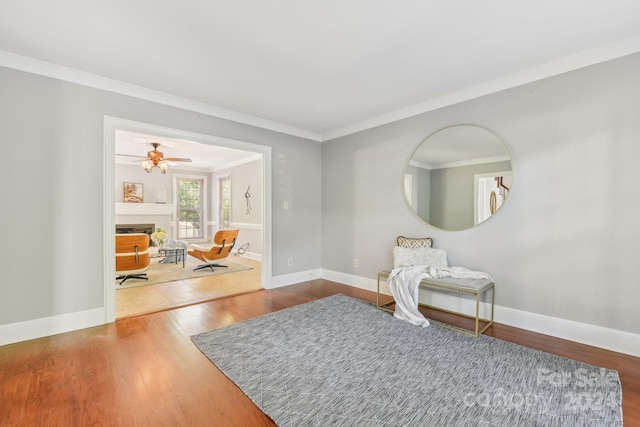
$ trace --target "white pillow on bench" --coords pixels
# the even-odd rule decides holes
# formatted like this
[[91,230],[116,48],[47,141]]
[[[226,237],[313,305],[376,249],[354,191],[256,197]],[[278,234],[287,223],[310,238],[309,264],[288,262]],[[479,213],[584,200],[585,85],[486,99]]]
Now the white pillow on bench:
[[432,266],[438,268],[448,267],[446,253],[443,249],[437,249],[429,247],[417,248],[408,248],[397,246],[393,248],[394,262],[394,268],[416,266]]

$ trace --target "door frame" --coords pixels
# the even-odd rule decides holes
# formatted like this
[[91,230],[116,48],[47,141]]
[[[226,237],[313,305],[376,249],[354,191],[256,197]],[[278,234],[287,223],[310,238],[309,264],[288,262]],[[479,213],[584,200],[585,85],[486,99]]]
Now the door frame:
[[263,250],[261,267],[262,287],[266,289],[271,288],[272,280],[272,270],[271,266],[272,252],[272,208],[271,204],[272,172],[272,164],[271,147],[263,145],[171,128],[125,119],[109,116],[104,116],[103,153],[104,158],[103,171],[103,240],[104,244],[103,263],[103,283],[105,323],[115,322],[116,304],[114,280],[115,273],[115,151],[116,131],[120,130],[155,135],[169,138],[184,139],[209,145],[220,146],[254,152],[261,155],[262,159],[263,186],[262,227]]
[[480,186],[480,180],[487,178],[494,178],[502,176],[502,177],[506,176],[513,177],[513,171],[507,170],[508,171],[490,172],[488,173],[474,174],[473,207],[473,214],[474,226],[486,221],[489,217],[484,219],[480,222],[479,215],[480,215],[479,208],[479,198],[478,198]]

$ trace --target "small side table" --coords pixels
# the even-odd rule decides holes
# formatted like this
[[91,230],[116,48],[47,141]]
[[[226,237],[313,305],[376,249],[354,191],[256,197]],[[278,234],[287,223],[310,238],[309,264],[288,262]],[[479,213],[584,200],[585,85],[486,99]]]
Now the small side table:
[[158,250],[158,254],[163,254],[165,257],[170,256],[174,256],[175,258],[175,264],[178,264],[178,255],[181,255],[182,258],[183,268],[185,268],[185,249],[183,248],[163,248]]

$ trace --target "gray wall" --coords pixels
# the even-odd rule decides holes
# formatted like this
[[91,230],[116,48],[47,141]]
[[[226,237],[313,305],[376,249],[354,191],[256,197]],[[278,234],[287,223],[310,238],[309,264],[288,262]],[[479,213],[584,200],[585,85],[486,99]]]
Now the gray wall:
[[[208,222],[214,216],[211,193],[212,185],[212,173],[182,169],[178,167],[170,167],[165,174],[161,174],[158,169],[154,169],[151,173],[147,173],[140,165],[115,164],[115,200],[117,204],[123,202],[123,188],[124,182],[142,183],[144,203],[155,204],[158,200],[158,191],[166,191],[166,204],[174,204],[174,175],[186,175],[201,176],[207,179],[208,194],[207,198],[209,213]],[[115,215],[115,224],[133,224],[137,223],[154,224],[158,227],[163,228],[173,238],[173,229],[172,222],[175,218],[175,214],[167,215]],[[207,235],[211,241],[212,227],[207,226]]]
[[[262,225],[263,217],[262,206],[263,202],[262,185],[262,160],[257,160],[217,171],[213,175],[213,198],[217,201],[217,174],[231,173],[231,225],[240,229],[238,237],[236,250],[242,245],[249,244],[248,252],[257,255],[263,255],[262,231],[257,226]],[[251,209],[248,213],[245,193],[250,185],[250,203]],[[217,219],[217,213],[213,211],[213,219]]]
[[[249,242],[249,251],[252,255],[261,256],[263,252],[262,231],[263,213],[262,209],[263,201],[262,187],[263,189],[262,160],[258,159],[228,168],[224,168],[212,173],[185,169],[177,167],[170,167],[166,174],[161,174],[155,169],[151,174],[147,173],[138,165],[116,164],[115,172],[116,182],[116,202],[123,202],[123,182],[135,182],[143,184],[145,203],[155,203],[157,199],[157,191],[162,190],[166,191],[166,203],[174,203],[173,186],[174,174],[181,175],[202,176],[207,178],[208,223],[207,230],[207,240],[211,242],[215,233],[219,229],[217,207],[218,190],[217,185],[217,175],[231,173],[232,208],[231,217],[232,227],[237,227],[241,229],[238,240],[238,247]],[[160,215],[156,216],[138,215],[116,215],[116,223],[153,223],[163,228],[172,235],[173,229],[170,222],[175,215],[170,216]],[[251,212],[247,214],[245,192],[251,184]]]
[[123,203],[123,186],[124,182],[131,182],[143,184],[143,191],[144,203],[156,203],[158,200],[158,190],[166,191],[166,203],[170,204],[173,203],[173,174],[187,174],[208,176],[210,181],[210,174],[203,172],[197,172],[182,170],[171,166],[165,174],[160,173],[159,169],[153,169],[152,173],[146,173],[139,164],[115,164],[115,202],[119,203]]
[[[446,249],[450,263],[490,272],[498,282],[497,305],[636,333],[640,333],[640,290],[635,265],[640,257],[640,169],[637,162],[640,157],[640,55],[633,55],[442,109],[321,144],[220,119],[5,68],[0,68],[0,146],[2,151],[0,231],[6,250],[0,260],[3,276],[0,286],[0,325],[102,307],[103,214],[108,207],[103,207],[103,117],[107,115],[272,147],[273,276],[319,267],[373,279],[377,271],[392,264],[391,250],[397,235],[434,237],[436,246]],[[514,161],[514,187],[507,204],[495,216],[474,229],[452,232],[432,228],[419,220],[406,205],[402,188],[405,164],[424,137],[443,127],[461,123],[479,124],[493,130],[509,147]],[[287,267],[287,258],[295,256],[294,267]],[[359,258],[359,268],[353,268],[353,258]]]
[[[0,269],[3,274],[0,290],[0,325],[103,307],[103,215],[107,207],[103,206],[103,121],[105,115],[268,146],[272,146],[273,254],[272,269],[274,276],[316,268],[320,265],[321,143],[311,141],[120,95],[15,70],[0,67],[0,140],[3,162],[0,172],[0,199],[4,205],[0,212],[0,231],[6,250],[0,260]],[[292,251],[297,255],[294,267],[287,267],[287,258]],[[290,209],[282,210],[284,199],[289,201]]]
[[[450,264],[490,272],[497,281],[496,303],[502,306],[640,334],[640,289],[636,266],[640,256],[640,55],[636,54],[505,91],[323,143],[322,161],[323,235],[323,269],[374,279],[377,271],[392,266],[392,249],[397,235],[433,237],[435,245],[447,251]],[[402,184],[405,165],[415,148],[429,135],[441,128],[461,123],[481,125],[495,132],[505,142],[513,157],[514,183],[509,199],[496,216],[470,230],[449,232],[428,226],[417,218],[405,203]],[[353,258],[359,258],[359,268],[353,268]]]

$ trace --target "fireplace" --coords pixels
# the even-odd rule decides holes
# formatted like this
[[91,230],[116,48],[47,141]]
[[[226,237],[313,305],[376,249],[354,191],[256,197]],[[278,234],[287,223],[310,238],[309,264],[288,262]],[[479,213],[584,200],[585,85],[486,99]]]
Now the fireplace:
[[155,224],[116,224],[115,228],[116,230],[116,234],[146,233],[149,237],[149,245],[152,245],[151,235],[155,229]]

